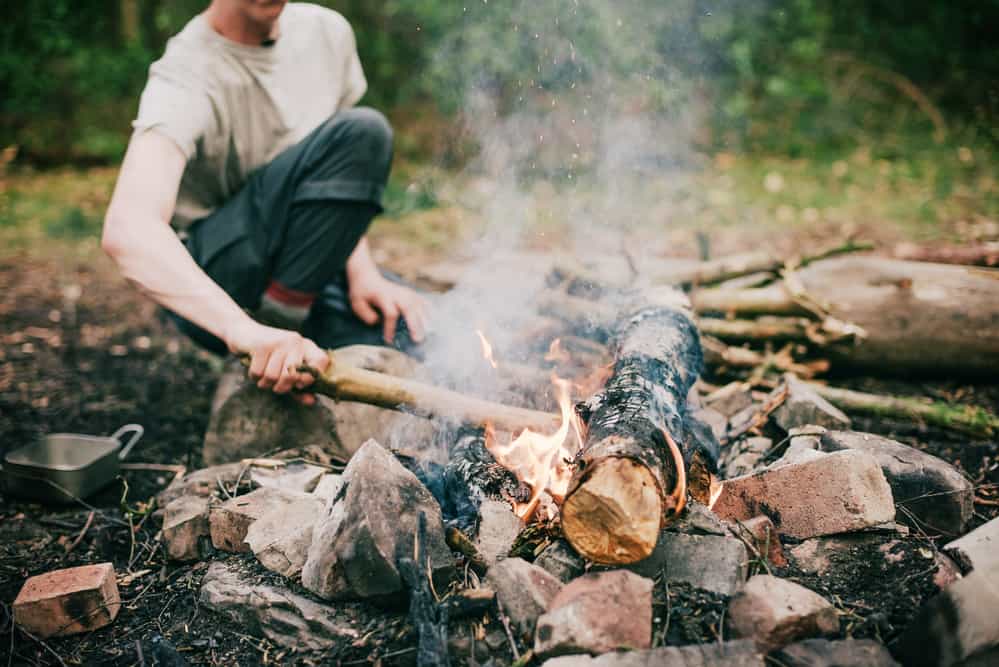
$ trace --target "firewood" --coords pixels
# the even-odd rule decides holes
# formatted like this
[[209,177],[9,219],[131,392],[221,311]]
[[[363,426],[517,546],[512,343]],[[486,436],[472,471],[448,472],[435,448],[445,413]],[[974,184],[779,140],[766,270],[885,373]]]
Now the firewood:
[[702,361],[698,334],[692,319],[679,309],[649,308],[626,320],[615,340],[615,365],[606,386],[578,409],[587,423],[587,437],[562,508],[562,530],[577,552],[598,563],[617,564],[636,562],[652,553],[667,512],[678,510],[685,501],[686,464],[682,455],[685,443],[684,411],[687,394],[700,372]]

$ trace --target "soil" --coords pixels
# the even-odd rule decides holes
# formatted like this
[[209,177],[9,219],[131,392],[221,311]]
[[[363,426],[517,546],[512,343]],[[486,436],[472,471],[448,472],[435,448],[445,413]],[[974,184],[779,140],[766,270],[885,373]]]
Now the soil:
[[[82,505],[50,507],[4,497],[0,510],[0,665],[98,665],[173,664],[242,664],[412,664],[415,655],[413,631],[402,614],[390,617],[373,609],[365,640],[337,647],[323,656],[299,656],[259,638],[199,605],[198,594],[207,563],[180,565],[168,562],[156,535],[152,498],[174,475],[160,470],[126,470],[118,480]],[[201,467],[200,448],[220,362],[189,343],[144,299],[117,278],[106,264],[80,260],[71,255],[57,258],[10,257],[0,264],[0,320],[0,454],[55,431],[106,435],[124,423],[143,423],[147,434],[131,454],[130,461]],[[899,560],[888,564],[876,545],[851,554],[846,576],[817,577],[790,570],[781,573],[821,593],[844,612],[841,629],[843,636],[875,637],[889,643],[935,591],[933,562],[926,557],[938,540],[914,532],[894,546]],[[124,606],[117,620],[109,627],[87,635],[41,641],[14,627],[9,609],[25,578],[54,569],[106,561],[115,564]],[[905,423],[858,419],[855,428],[888,435],[953,462],[981,487],[982,499],[994,498],[999,478],[999,446]],[[726,598],[675,584],[668,590],[657,584],[654,636],[670,644],[712,641],[729,634],[723,623]],[[999,408],[999,388],[947,382],[925,384],[852,378],[841,383],[860,389],[922,395]],[[498,658],[509,650],[495,620],[476,629]],[[976,525],[999,514],[997,506],[978,504]]]

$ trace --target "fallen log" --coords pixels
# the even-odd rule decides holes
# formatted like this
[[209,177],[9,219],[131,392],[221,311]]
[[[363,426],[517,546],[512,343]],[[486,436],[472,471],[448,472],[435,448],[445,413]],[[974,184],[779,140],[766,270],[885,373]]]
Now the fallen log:
[[684,421],[686,396],[701,370],[702,360],[698,333],[692,319],[682,310],[651,307],[626,320],[615,338],[615,361],[612,375],[603,389],[577,408],[587,425],[587,436],[561,509],[563,533],[576,550],[590,560],[607,564],[623,564],[639,561],[652,553],[667,513],[681,509],[685,501],[687,465],[682,454],[687,436]]
[[931,244],[933,245],[919,245],[912,243],[900,243],[895,246],[892,253],[894,258],[904,260],[975,266],[992,267],[999,266],[999,242],[985,242],[983,243],[962,246]]
[[[518,431],[525,428],[545,432],[558,428],[560,415],[506,405],[472,397],[425,383],[362,368],[340,361],[334,351],[328,351],[331,363],[324,373],[303,365],[299,370],[313,374],[315,380],[307,390],[339,400],[359,402],[401,411],[429,418],[440,418],[464,425],[483,427],[490,425],[501,431]],[[248,364],[248,357],[243,357],[244,364]]]

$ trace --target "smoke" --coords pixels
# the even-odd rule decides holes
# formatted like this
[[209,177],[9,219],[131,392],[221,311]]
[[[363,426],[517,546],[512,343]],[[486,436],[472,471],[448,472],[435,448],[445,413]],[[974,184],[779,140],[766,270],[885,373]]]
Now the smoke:
[[428,72],[444,102],[457,110],[456,135],[477,148],[474,156],[449,190],[474,182],[475,194],[463,193],[462,205],[472,206],[485,225],[459,254],[468,259],[468,268],[455,289],[437,299],[433,314],[433,331],[423,350],[429,380],[495,400],[518,403],[491,366],[483,361],[476,328],[490,338],[499,364],[537,362],[539,354],[524,342],[524,332],[536,326],[539,316],[537,304],[556,257],[596,264],[616,278],[629,275],[631,263],[653,261],[656,248],[643,239],[664,237],[665,227],[675,212],[669,202],[687,172],[698,164],[697,150],[706,111],[701,88],[710,59],[704,32],[712,17],[695,2],[550,0],[518,1],[478,0],[465,5],[460,17],[445,33]]

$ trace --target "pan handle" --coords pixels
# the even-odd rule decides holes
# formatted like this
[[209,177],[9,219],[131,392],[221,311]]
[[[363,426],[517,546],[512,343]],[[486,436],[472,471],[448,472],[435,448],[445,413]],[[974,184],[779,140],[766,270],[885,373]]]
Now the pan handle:
[[124,460],[128,454],[144,433],[144,427],[138,424],[128,424],[121,427],[113,433],[110,437],[121,443],[123,436],[129,433],[133,434],[128,440],[128,442],[122,446],[118,453],[119,460]]

